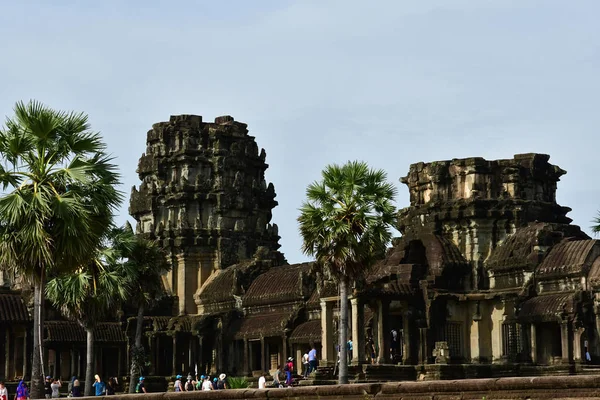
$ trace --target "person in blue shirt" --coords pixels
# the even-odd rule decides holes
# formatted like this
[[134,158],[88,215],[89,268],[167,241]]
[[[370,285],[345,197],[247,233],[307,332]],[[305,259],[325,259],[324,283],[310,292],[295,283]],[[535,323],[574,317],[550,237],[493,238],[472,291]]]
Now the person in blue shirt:
[[308,372],[309,374],[317,369],[317,352],[315,346],[313,345],[311,350],[310,350],[308,354],[309,368]]
[[93,385],[93,386],[95,389],[95,395],[97,396],[101,396],[105,394],[105,386],[104,382],[100,379],[99,375],[96,374],[95,377],[95,381]]

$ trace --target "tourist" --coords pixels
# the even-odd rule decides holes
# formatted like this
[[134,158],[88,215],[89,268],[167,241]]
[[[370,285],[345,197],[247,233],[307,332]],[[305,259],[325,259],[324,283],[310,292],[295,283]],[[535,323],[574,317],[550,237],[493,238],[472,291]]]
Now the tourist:
[[78,378],[76,376],[72,376],[72,379],[69,381],[67,389],[68,395],[68,397],[71,397],[72,395],[72,390],[74,381]]
[[30,397],[27,385],[23,380],[21,380],[18,385],[18,386],[16,390],[15,399],[18,400],[28,400]]
[[292,380],[293,366],[294,368],[293,362],[293,358],[289,357],[286,364],[284,368],[284,372],[286,372],[286,386],[291,386],[292,384]]
[[105,385],[103,381],[101,379],[97,373],[95,376],[95,381],[93,385],[93,386],[95,389],[95,395],[97,396],[101,396],[105,394]]
[[217,386],[218,378],[216,377],[214,377],[212,381],[212,386],[213,390],[217,390]]
[[308,372],[309,374],[315,371],[316,371],[317,367],[318,360],[317,359],[317,351],[315,346],[313,345],[311,350],[310,350],[308,354],[309,370]]
[[52,394],[52,387],[51,389],[52,380],[51,376],[46,376],[44,384],[44,391],[45,397],[46,399],[50,399]]
[[226,378],[226,374],[222,373],[221,373],[217,382],[217,389],[220,390],[227,389]]
[[202,384],[202,391],[214,390],[213,389],[213,387],[210,381],[210,377],[208,375],[204,380]]
[[4,384],[4,382],[0,381],[0,400],[8,400],[8,391]]
[[60,396],[59,389],[62,385],[60,379],[58,379],[53,380],[50,386],[51,386],[51,398],[59,398]]
[[105,391],[106,395],[115,395],[116,393],[116,387],[117,383],[116,378],[110,377],[106,386]]
[[73,381],[73,385],[71,391],[71,396],[74,397],[82,397],[80,382],[77,378]]
[[369,336],[367,340],[366,347],[366,351],[367,353],[370,357],[371,364],[374,364],[376,359],[376,354],[374,341],[372,336]]
[[273,380],[273,384],[271,385],[275,388],[279,388],[283,386],[281,385],[280,381],[281,367],[278,365],[272,375]]
[[391,333],[390,354],[390,361],[393,362],[399,345],[398,340],[398,331],[392,328]]
[[147,391],[145,385],[145,379],[143,376],[139,378],[139,382],[136,387],[136,393],[147,393]]
[[176,379],[174,383],[174,391],[177,392],[182,392],[183,390],[182,383],[181,381],[182,375],[176,375]]
[[305,378],[308,376],[309,372],[309,355],[307,350],[302,357],[303,371],[303,377]]
[[191,375],[188,375],[187,380],[185,386],[185,391],[194,391],[194,384],[192,383],[192,379]]
[[196,383],[196,390],[202,390],[202,386],[205,379],[205,376],[203,375],[202,374],[200,378]]
[[347,342],[347,355],[348,361],[349,363],[352,359],[353,348],[353,344],[352,337],[350,336]]
[[266,380],[265,375],[266,374],[262,373],[261,374],[258,381],[258,389],[266,389]]

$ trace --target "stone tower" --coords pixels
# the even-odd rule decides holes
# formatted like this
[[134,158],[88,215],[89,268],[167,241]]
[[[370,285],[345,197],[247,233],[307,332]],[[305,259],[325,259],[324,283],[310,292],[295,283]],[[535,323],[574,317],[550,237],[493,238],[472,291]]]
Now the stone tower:
[[534,222],[569,224],[572,220],[565,215],[572,209],[556,204],[556,187],[560,177],[567,172],[549,163],[549,156],[542,154],[518,154],[513,159],[495,160],[486,160],[482,158],[472,158],[412,164],[408,175],[400,180],[409,187],[411,205],[399,211],[398,228],[405,236],[417,235],[421,232],[430,232],[444,237],[454,243],[472,267],[472,288],[486,287],[485,277],[482,270],[483,264],[495,248],[518,229]]
[[197,309],[193,297],[214,270],[222,269],[253,256],[258,248],[270,250],[271,256],[282,262],[284,257],[277,250],[280,246],[277,226],[270,223],[273,209],[277,204],[273,185],[265,183],[266,155],[264,148],[259,152],[254,136],[248,135],[247,125],[236,121],[230,116],[217,117],[213,123],[205,123],[200,115],[171,116],[170,121],[155,123],[147,135],[147,149],[139,161],[138,172],[141,182],[139,189],[132,188],[129,212],[137,221],[137,233],[158,239],[169,252],[172,270],[165,279],[166,289],[178,297],[178,314],[197,314]]

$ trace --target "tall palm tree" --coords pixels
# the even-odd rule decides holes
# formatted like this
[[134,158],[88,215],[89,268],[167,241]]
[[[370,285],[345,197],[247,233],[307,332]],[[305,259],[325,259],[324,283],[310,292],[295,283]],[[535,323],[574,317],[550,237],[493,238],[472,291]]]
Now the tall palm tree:
[[329,165],[322,172],[323,181],[311,183],[306,190],[307,201],[302,204],[298,219],[300,232],[303,239],[302,249],[304,253],[315,258],[317,265],[338,281],[340,294],[340,314],[339,337],[340,358],[339,363],[339,384],[348,383],[347,355],[348,303],[348,281],[359,279],[378,257],[382,257],[391,238],[389,227],[393,224],[395,216],[395,208],[392,203],[396,193],[396,187],[386,182],[387,176],[384,171],[370,169],[365,162],[349,162],[342,166]]
[[94,331],[98,323],[108,317],[116,315],[116,311],[121,302],[125,301],[131,293],[131,289],[128,285],[128,276],[132,274],[128,264],[124,262],[122,249],[127,247],[128,238],[120,229],[113,229],[108,232],[103,245],[96,250],[95,256],[87,263],[73,273],[64,273],[52,278],[46,285],[46,296],[52,303],[65,317],[75,320],[86,332],[86,368],[84,394],[89,397],[92,393],[92,388],[94,372],[94,344],[95,340]]
[[96,248],[105,229],[110,224],[113,210],[121,203],[122,195],[115,188],[119,177],[105,152],[105,146],[99,134],[91,131],[87,115],[80,113],[56,111],[36,101],[26,103],[20,102],[15,105],[14,116],[8,119],[0,132],[0,183],[5,191],[0,197],[0,268],[11,269],[34,285],[34,346],[32,366],[32,398],[43,398],[44,374],[42,340],[44,286],[47,274],[74,270],[89,258],[90,251]]
[[145,357],[142,339],[143,320],[145,309],[165,293],[161,277],[172,268],[167,261],[166,253],[158,242],[139,236],[134,236],[131,226],[128,222],[124,228],[133,238],[133,244],[127,252],[127,263],[131,272],[129,284],[132,288],[131,301],[137,309],[137,316],[134,346],[131,350],[130,383],[129,392],[134,394],[136,385]]

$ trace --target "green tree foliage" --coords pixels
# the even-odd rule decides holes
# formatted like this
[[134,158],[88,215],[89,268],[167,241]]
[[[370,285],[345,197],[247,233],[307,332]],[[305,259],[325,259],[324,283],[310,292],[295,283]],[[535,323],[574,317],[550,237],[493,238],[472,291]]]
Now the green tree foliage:
[[32,398],[43,398],[43,385],[44,371],[41,341],[41,335],[44,318],[42,304],[47,273],[55,274],[74,270],[87,263],[112,220],[112,213],[122,200],[122,194],[115,189],[119,178],[99,134],[91,131],[87,115],[80,113],[56,111],[36,101],[26,103],[20,102],[15,105],[13,117],[8,118],[0,133],[0,181],[4,192],[0,198],[0,267],[10,269],[34,285],[34,347],[32,367]]
[[322,180],[309,185],[306,192],[307,199],[301,207],[298,219],[300,232],[303,239],[302,249],[304,253],[315,258],[316,263],[331,276],[338,280],[340,289],[340,352],[339,383],[347,383],[347,349],[345,345],[347,341],[348,315],[348,282],[360,279],[376,260],[384,255],[387,246],[391,239],[390,227],[395,220],[395,208],[392,203],[396,193],[395,187],[387,181],[387,176],[384,171],[370,169],[365,162],[349,162],[342,166],[329,165],[322,172]]

